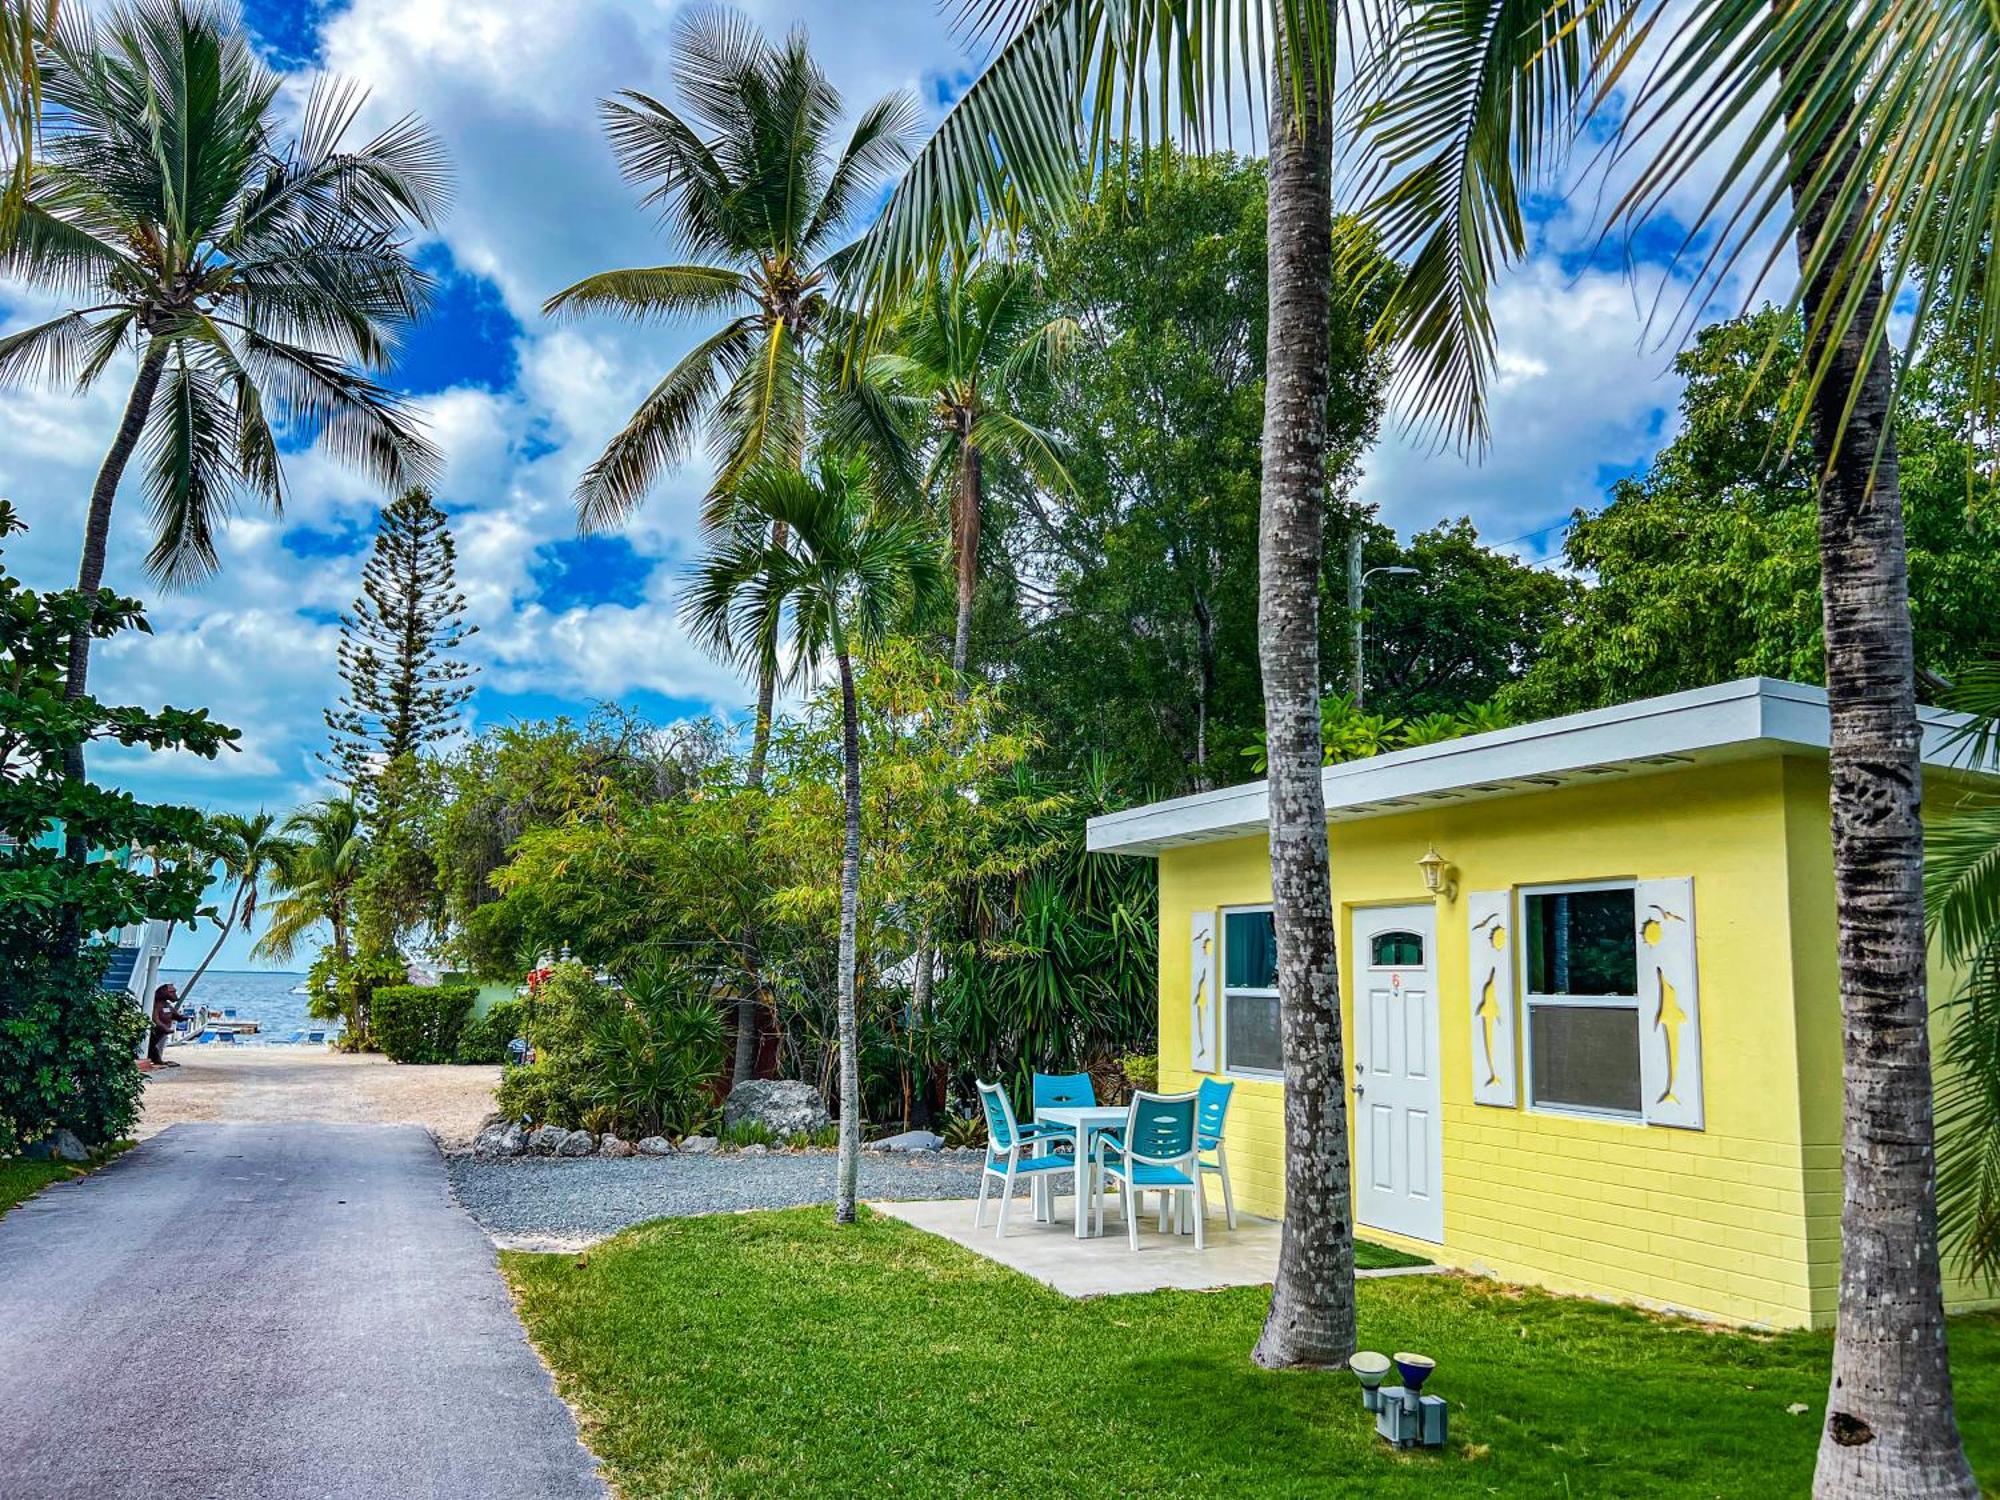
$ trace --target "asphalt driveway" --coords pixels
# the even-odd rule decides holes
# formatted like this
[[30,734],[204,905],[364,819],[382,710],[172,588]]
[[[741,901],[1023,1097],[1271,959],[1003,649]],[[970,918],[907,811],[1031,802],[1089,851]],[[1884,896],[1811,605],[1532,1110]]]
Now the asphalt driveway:
[[427,1133],[410,1125],[191,1124],[172,1127],[86,1179],[48,1191],[0,1219],[0,1491],[12,1500],[112,1500],[116,1497],[287,1500],[570,1500],[604,1495],[593,1463],[514,1315],[487,1240],[448,1197],[443,1166]]

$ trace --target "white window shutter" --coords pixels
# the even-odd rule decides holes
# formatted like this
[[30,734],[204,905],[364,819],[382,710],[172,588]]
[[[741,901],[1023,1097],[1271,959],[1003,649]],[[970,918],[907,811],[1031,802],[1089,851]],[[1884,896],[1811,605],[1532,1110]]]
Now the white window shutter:
[[1467,897],[1469,933],[1469,1009],[1473,1096],[1476,1104],[1513,1108],[1517,1102],[1513,940],[1510,891],[1471,891]]
[[1218,1068],[1218,1019],[1220,996],[1217,984],[1217,958],[1215,936],[1215,914],[1211,911],[1196,911],[1191,918],[1191,978],[1190,1001],[1191,1070],[1213,1074]]
[[1692,878],[1683,877],[1638,882],[1635,890],[1642,1081],[1644,1115],[1648,1124],[1690,1129],[1703,1129],[1702,1057]]

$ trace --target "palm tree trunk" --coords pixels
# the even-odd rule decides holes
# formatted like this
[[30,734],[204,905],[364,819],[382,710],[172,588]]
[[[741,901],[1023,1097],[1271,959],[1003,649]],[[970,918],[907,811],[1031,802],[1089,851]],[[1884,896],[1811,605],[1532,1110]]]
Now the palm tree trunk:
[[[761,974],[759,934],[754,919],[746,925],[740,942],[748,989],[736,1002],[732,1084],[755,1077],[759,1045],[759,1021],[768,1002]],[[746,772],[746,786],[756,792],[764,788],[775,698],[776,662],[760,662],[758,690],[752,741]],[[790,533],[784,522],[774,522],[769,533],[773,548],[785,547]]]
[[[753,727],[753,736],[745,782],[752,788],[761,790],[764,783],[775,698],[776,662],[764,661],[759,666],[758,696]],[[770,531],[770,543],[773,550],[783,549],[788,543],[789,529],[784,522],[773,522]],[[800,460],[796,454],[793,460],[795,466]]]
[[858,1058],[858,1029],[856,989],[861,809],[861,783],[856,694],[850,659],[844,648],[838,652],[843,712],[843,785],[845,808],[845,835],[842,861],[838,966],[839,1103],[836,1222],[849,1223],[855,1221],[861,1110]]
[[1331,85],[1316,62],[1288,68],[1282,52],[1273,91],[1268,200],[1269,328],[1260,528],[1259,651],[1265,697],[1269,764],[1269,824],[1285,1090],[1286,1207],[1271,1308],[1252,1358],[1265,1367],[1329,1367],[1345,1361],[1355,1348],[1354,1275],[1343,1051],[1321,766],[1318,588],[1324,515],[1331,286]]
[[[933,1040],[935,946],[931,920],[926,916],[920,923],[913,957],[914,969],[911,991],[913,1057],[920,1046],[929,1046]],[[916,1057],[917,1084],[915,1108],[908,1123],[913,1128],[930,1126],[934,1118],[932,1080],[937,1061],[934,1053],[930,1058]]]
[[[116,493],[130,459],[142,435],[167,357],[165,345],[150,345],[140,363],[117,430],[93,484],[76,588],[87,596],[101,588],[107,555],[109,529]],[[75,700],[86,695],[92,634],[86,626],[71,634],[65,689],[65,700]],[[71,781],[84,781],[86,770],[83,747],[78,745],[65,752],[65,777]],[[65,838],[65,858],[78,864],[88,857],[87,841],[74,833]]]
[[[164,369],[166,350],[162,344],[149,348],[139,367],[119,425],[93,485],[76,589],[90,595],[102,586],[113,505],[122,476],[141,437]],[[88,660],[92,636],[84,629],[72,635],[65,697],[74,700],[87,692]]]
[[967,669],[974,598],[976,589],[983,502],[983,476],[981,456],[968,437],[962,438],[959,482],[957,488],[953,530],[956,568],[957,606],[952,659],[954,672],[962,676]]
[[[1811,415],[1824,469],[1818,494],[1826,673],[1831,716],[1831,807],[1844,1065],[1842,1253],[1835,1356],[1814,1484],[1815,1497],[1973,1497],[1978,1494],[1957,1429],[1945,1331],[1937,1238],[1932,1090],[1922,882],[1921,753],[1902,507],[1893,420],[1894,383],[1885,344],[1867,345],[1883,293],[1878,275],[1831,354]],[[1802,268],[1824,235],[1836,236],[1824,271],[1807,283],[1802,308],[1809,329],[1829,315],[1833,271],[1864,227],[1859,212],[1831,224],[1832,205],[1802,198],[1825,160],[1819,155],[1792,164]],[[1816,339],[1806,353],[1811,363],[1830,351]],[[1863,170],[1852,151],[1839,177]],[[1859,391],[1843,427],[1843,407]]]
[[247,882],[239,882],[227,914],[221,924],[218,937],[180,991],[180,997],[183,1001],[189,997],[218,954],[234,927],[244,898]]

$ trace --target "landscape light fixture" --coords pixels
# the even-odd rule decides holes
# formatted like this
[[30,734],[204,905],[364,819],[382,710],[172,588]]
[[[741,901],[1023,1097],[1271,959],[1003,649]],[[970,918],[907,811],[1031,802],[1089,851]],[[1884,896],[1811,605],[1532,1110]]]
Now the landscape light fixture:
[[1376,1429],[1379,1435],[1399,1448],[1443,1446],[1447,1440],[1448,1406],[1440,1397],[1422,1395],[1420,1390],[1435,1370],[1435,1359],[1419,1353],[1400,1351],[1391,1356],[1402,1385],[1384,1386],[1375,1392]]
[[1372,1412],[1379,1409],[1379,1389],[1389,1373],[1391,1362],[1388,1357],[1376,1351],[1363,1350],[1350,1357],[1348,1365],[1362,1387],[1363,1408]]

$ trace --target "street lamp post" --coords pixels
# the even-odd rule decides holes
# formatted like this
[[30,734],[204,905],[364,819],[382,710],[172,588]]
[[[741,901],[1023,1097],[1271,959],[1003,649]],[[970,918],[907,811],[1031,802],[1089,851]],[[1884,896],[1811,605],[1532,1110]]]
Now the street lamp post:
[[1362,537],[1358,528],[1349,538],[1348,557],[1348,603],[1352,641],[1352,655],[1350,673],[1350,695],[1357,710],[1363,706],[1365,691],[1363,602],[1368,581],[1376,576],[1415,576],[1420,570],[1406,566],[1380,566],[1363,571],[1362,563]]

